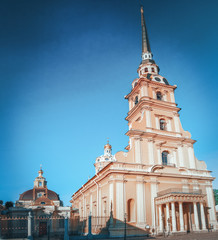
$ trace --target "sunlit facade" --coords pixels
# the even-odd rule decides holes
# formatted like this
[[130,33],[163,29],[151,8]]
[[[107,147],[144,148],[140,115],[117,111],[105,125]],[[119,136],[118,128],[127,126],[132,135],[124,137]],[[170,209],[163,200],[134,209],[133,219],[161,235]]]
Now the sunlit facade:
[[[129,138],[129,144],[125,150],[112,155],[112,148],[110,144],[105,145],[104,155],[97,158],[95,164],[96,174],[77,191],[73,194],[71,202],[73,207],[78,208],[80,217],[95,216],[110,216],[122,222],[126,218],[128,224],[140,229],[147,227],[157,234],[167,231],[176,233],[180,232],[205,231],[210,227],[217,228],[214,199],[212,185],[213,178],[204,161],[198,160],[195,156],[193,146],[196,141],[191,138],[191,133],[182,129],[179,113],[180,109],[175,102],[174,92],[177,86],[170,84],[167,79],[159,74],[160,69],[153,59],[143,14],[143,8],[141,8],[142,42],[142,61],[137,71],[139,77],[133,80],[130,93],[125,96],[129,103],[129,111],[126,118],[129,128],[126,134]],[[119,235],[119,227],[115,224],[110,230],[111,235]]]

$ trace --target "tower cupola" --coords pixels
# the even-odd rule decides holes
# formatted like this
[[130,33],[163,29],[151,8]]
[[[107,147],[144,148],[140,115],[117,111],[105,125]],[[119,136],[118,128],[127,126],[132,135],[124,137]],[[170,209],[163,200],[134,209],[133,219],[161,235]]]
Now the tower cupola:
[[40,166],[40,170],[38,172],[38,177],[35,178],[34,184],[34,188],[43,188],[47,187],[47,182],[45,178],[43,177],[43,173],[42,166]]
[[106,145],[104,147],[104,155],[107,156],[111,156],[112,148],[113,147],[109,144],[109,140]]
[[109,143],[109,142],[108,140],[106,145],[104,145],[104,155],[102,155],[96,158],[95,164],[94,164],[96,169],[96,173],[98,172],[109,163],[112,162],[116,161],[115,157],[116,156],[112,155],[112,147]]

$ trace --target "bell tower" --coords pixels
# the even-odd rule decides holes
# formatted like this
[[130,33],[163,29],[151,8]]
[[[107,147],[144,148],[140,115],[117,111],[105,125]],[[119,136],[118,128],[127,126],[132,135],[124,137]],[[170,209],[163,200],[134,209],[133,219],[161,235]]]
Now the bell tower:
[[127,133],[130,139],[127,149],[132,150],[134,149],[134,153],[130,161],[132,162],[144,164],[152,166],[157,165],[162,165],[174,167],[194,169],[201,167],[199,161],[194,157],[193,145],[196,141],[191,138],[191,134],[183,129],[180,121],[179,114],[180,109],[175,102],[174,93],[177,85],[170,85],[165,77],[161,76],[159,73],[159,68],[153,59],[143,12],[143,7],[141,7],[142,44],[142,60],[137,71],[139,76],[139,77],[133,80],[131,92],[125,97],[129,103],[129,111],[126,120],[128,121],[129,129]]

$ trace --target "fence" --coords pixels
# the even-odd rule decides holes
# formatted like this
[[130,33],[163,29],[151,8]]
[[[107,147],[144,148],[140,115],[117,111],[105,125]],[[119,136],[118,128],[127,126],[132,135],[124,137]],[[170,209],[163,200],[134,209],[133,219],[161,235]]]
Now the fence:
[[27,217],[0,217],[0,239],[1,237],[8,238],[26,238],[28,234],[27,233],[28,228],[27,225],[27,221],[28,223]]
[[36,238],[46,236],[50,237],[53,239],[68,239],[69,236],[78,235],[80,236],[88,234],[107,234],[107,230],[109,219],[109,217],[91,217],[82,218],[78,217],[70,218],[66,218],[59,216],[56,217],[48,215],[36,216],[32,216],[29,212],[29,216],[21,217],[8,217],[4,216],[0,217],[0,239],[17,238]]

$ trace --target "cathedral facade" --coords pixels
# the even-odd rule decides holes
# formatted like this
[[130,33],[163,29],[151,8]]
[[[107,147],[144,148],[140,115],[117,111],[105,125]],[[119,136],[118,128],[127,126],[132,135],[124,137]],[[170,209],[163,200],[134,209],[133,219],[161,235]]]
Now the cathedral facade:
[[166,78],[159,74],[159,68],[153,59],[143,14],[143,8],[141,8],[142,42],[142,61],[137,71],[139,77],[133,80],[131,92],[125,96],[129,103],[129,111],[126,118],[129,128],[126,134],[129,138],[129,144],[126,148],[127,151],[121,151],[112,156],[112,147],[108,142],[104,148],[104,155],[97,158],[95,164],[96,174],[77,191],[72,196],[71,202],[73,208],[78,208],[80,217],[95,216],[106,216],[113,215],[113,218],[122,222],[125,218],[127,223],[140,229],[150,228],[158,234],[164,230],[172,232],[206,231],[211,226],[217,228],[212,184],[213,178],[204,161],[199,161],[195,156],[193,146],[196,141],[191,138],[191,134],[183,129],[180,121],[179,110],[174,97],[175,85],[170,85]]

